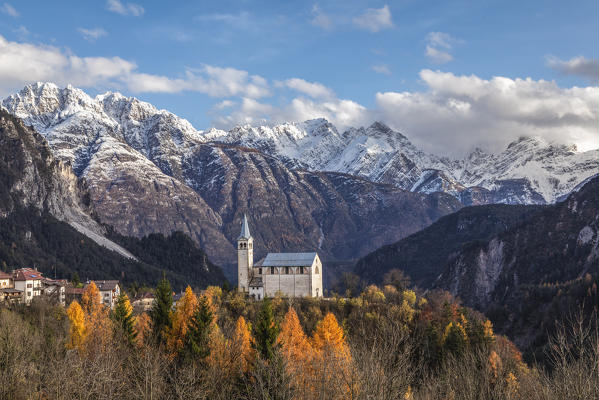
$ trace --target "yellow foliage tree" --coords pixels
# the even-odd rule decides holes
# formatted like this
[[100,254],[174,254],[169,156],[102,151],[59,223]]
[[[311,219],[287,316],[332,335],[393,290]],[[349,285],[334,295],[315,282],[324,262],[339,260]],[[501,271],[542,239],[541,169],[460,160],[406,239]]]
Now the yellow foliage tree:
[[314,350],[314,376],[316,377],[315,386],[315,397],[322,398],[323,396],[335,399],[342,399],[351,398],[356,391],[355,384],[351,373],[352,367],[352,359],[343,329],[338,323],[336,317],[331,313],[327,313],[324,318],[317,326],[312,338],[312,346]]
[[101,297],[99,290],[93,281],[85,288],[82,297],[82,309],[85,315],[85,320],[86,332],[84,344],[85,350],[90,354],[104,351],[106,346],[112,339],[112,331],[109,316],[109,310],[102,304]]
[[313,357],[313,349],[301,326],[298,316],[294,309],[290,307],[281,325],[281,329],[277,339],[277,345],[279,345],[283,356],[286,362],[287,368],[293,380],[295,387],[299,390],[300,398],[306,397],[307,393],[302,393],[303,390],[308,390],[312,384],[313,379],[311,362]]
[[251,338],[250,329],[242,315],[237,319],[234,337],[231,344],[231,352],[237,368],[236,369],[247,373],[252,357]]
[[173,315],[171,325],[167,330],[166,338],[167,340],[167,347],[173,357],[177,355],[184,345],[189,323],[198,305],[198,301],[197,298],[190,287],[188,285],[183,296],[177,303],[176,309]]
[[150,336],[152,332],[151,319],[149,315],[145,311],[135,319],[136,343],[141,348]]
[[70,329],[69,341],[67,345],[68,348],[82,350],[85,337],[85,316],[83,310],[80,305],[77,301],[73,301],[70,305],[67,310],[67,314],[71,324]]
[[98,308],[102,306],[101,294],[95,283],[93,281],[86,286],[82,295],[82,301],[81,305],[85,313],[89,315],[94,313]]

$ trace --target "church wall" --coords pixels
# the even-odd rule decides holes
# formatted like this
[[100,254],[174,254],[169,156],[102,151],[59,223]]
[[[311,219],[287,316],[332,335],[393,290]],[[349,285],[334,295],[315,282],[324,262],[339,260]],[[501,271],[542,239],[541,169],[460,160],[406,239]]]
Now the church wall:
[[[262,276],[264,285],[265,295],[272,298],[279,290],[285,295],[291,297],[303,297],[310,296],[310,282],[311,276],[309,273],[299,274],[299,267],[294,267],[298,273],[294,273],[284,274],[284,267],[277,267],[275,270],[275,274],[270,274],[270,267]],[[290,268],[291,273],[294,268]]]

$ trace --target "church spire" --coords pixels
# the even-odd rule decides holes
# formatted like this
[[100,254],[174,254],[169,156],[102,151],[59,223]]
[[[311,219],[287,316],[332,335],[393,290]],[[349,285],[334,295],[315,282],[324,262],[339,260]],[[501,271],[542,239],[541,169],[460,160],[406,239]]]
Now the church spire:
[[245,212],[244,215],[240,235],[238,239],[250,239],[251,237],[250,230],[249,232],[249,227],[247,219]]

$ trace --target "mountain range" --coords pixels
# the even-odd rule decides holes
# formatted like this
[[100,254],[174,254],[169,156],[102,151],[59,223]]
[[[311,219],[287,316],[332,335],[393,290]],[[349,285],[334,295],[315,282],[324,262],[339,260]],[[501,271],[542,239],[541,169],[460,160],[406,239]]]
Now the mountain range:
[[287,161],[254,148],[214,141],[207,132],[197,131],[185,120],[133,98],[127,98],[117,93],[108,93],[92,98],[79,89],[38,83],[27,87],[2,101],[2,106],[44,136],[56,157],[72,167],[75,174],[86,181],[94,208],[101,220],[126,235],[141,236],[155,232],[169,233],[176,230],[185,232],[198,242],[217,263],[226,264],[235,261],[235,243],[242,214],[247,212],[254,237],[257,255],[270,251],[316,249],[327,259],[345,259],[358,257],[386,243],[406,236],[427,226],[438,218],[459,209],[462,205],[454,196],[444,193],[414,193],[389,184],[373,182],[365,178],[340,172],[312,171],[290,165]]

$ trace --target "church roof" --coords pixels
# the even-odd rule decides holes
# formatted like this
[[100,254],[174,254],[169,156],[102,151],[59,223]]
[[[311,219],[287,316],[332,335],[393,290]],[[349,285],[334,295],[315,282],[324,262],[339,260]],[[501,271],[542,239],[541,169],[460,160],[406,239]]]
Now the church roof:
[[276,266],[274,267],[283,266],[311,266],[317,256],[317,252],[312,252],[308,253],[268,253],[262,264],[263,267]]
[[251,237],[250,231],[249,230],[249,226],[247,220],[246,214],[244,214],[242,223],[241,232],[239,237],[238,240],[241,239],[250,239]]

